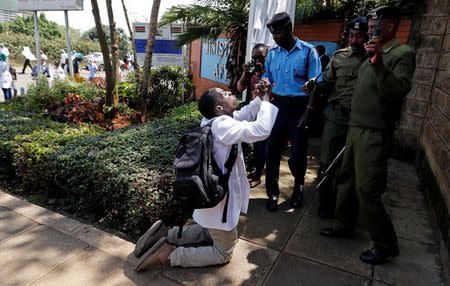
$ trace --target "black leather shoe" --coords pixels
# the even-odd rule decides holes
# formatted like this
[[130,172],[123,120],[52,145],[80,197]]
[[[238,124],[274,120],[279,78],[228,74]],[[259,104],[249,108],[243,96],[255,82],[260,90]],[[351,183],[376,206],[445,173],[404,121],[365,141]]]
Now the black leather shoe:
[[301,206],[301,202],[302,202],[304,186],[302,184],[296,183],[294,184],[293,193],[290,200],[290,204],[291,208],[298,208]]
[[267,206],[268,210],[273,212],[277,210],[278,208],[278,197],[276,196],[272,196],[268,198],[267,202]]
[[323,236],[331,238],[340,237],[349,238],[353,238],[356,236],[354,231],[353,230],[345,229],[336,229],[332,227],[325,227],[320,230],[320,234]]
[[302,202],[303,195],[303,191],[294,191],[290,200],[290,206],[293,208],[299,208],[301,206]]
[[361,253],[360,258],[364,263],[374,264],[382,264],[386,262],[389,257],[394,257],[399,255],[399,251],[398,247],[395,247],[389,250],[380,250],[373,248],[372,248]]

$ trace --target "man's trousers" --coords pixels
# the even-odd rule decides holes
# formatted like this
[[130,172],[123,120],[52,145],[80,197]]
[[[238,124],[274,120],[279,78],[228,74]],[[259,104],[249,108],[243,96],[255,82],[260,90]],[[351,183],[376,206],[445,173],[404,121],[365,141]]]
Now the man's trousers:
[[[328,110],[325,114],[326,121],[323,132],[321,142],[321,154],[320,156],[321,170],[325,171],[345,145],[348,129],[349,111],[337,103],[332,103],[327,106]],[[326,215],[330,215],[334,214],[336,199],[336,183],[340,168],[341,162],[338,162],[338,166],[334,170],[329,179],[320,189],[319,197],[320,199],[320,212]]]
[[278,114],[274,125],[271,134],[268,139],[266,170],[266,190],[269,197],[273,195],[278,196],[280,192],[278,183],[280,163],[282,152],[287,139],[289,139],[291,144],[291,155],[288,161],[290,170],[295,179],[295,185],[303,185],[307,166],[307,132],[302,128],[297,128],[300,118],[305,111],[308,101],[308,96],[295,97],[274,96],[272,103],[279,108]]
[[[170,266],[194,267],[199,267],[211,265],[223,264],[229,262],[232,256],[233,251],[238,239],[237,227],[230,231],[203,228],[198,224],[194,224],[183,227],[181,238],[177,238],[179,227],[174,227],[169,230],[167,236],[168,243],[178,246],[169,256]],[[194,245],[196,244],[210,244],[206,246],[186,246],[189,245]]]
[[375,248],[382,250],[389,250],[397,246],[397,237],[390,218],[386,212],[380,196],[386,188],[388,151],[391,139],[391,133],[382,130],[378,130],[356,127],[350,127],[348,132],[344,157],[338,181],[336,209],[335,215],[338,221],[335,227],[340,228],[353,229],[356,225],[358,210],[362,220],[369,232]]

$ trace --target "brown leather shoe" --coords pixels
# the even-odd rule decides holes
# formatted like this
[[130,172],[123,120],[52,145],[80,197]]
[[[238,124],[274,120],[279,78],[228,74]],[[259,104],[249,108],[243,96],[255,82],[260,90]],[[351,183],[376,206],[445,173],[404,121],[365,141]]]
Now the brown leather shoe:
[[136,244],[134,252],[135,257],[139,257],[143,254],[150,248],[162,237],[167,235],[168,229],[162,222],[163,221],[159,220],[154,223],[146,233],[140,238]]
[[168,243],[165,237],[162,237],[159,241],[140,258],[135,268],[135,271],[138,272],[148,268],[155,264],[167,264],[169,255],[177,248],[173,246]]

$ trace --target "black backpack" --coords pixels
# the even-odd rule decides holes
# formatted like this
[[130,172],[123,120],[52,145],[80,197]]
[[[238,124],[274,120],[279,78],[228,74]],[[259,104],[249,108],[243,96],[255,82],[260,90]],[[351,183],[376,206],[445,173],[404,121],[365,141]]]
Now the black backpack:
[[[229,196],[227,196],[228,192],[228,181],[237,156],[237,143],[232,146],[229,157],[225,165],[227,173],[223,174],[212,156],[213,139],[210,124],[200,128],[191,130],[184,134],[180,140],[175,153],[176,157],[174,162],[175,174],[176,178],[173,184],[174,195],[175,199],[179,201],[183,210],[191,212],[195,209],[210,208],[216,206],[226,195],[227,197],[223,212],[222,223],[226,223]],[[180,228],[179,236],[182,233]]]

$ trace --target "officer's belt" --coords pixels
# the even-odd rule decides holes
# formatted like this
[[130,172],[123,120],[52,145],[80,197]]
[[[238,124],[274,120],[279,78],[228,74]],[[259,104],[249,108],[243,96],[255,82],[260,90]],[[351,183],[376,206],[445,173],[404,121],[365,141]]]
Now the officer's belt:
[[348,117],[350,114],[351,109],[344,106],[335,101],[334,101],[330,103],[330,104],[334,110],[340,111],[342,114]]
[[302,103],[310,99],[309,98],[308,96],[282,96],[275,94],[273,94],[274,99],[275,99],[285,104],[297,104]]

